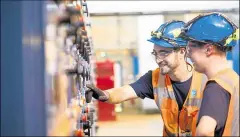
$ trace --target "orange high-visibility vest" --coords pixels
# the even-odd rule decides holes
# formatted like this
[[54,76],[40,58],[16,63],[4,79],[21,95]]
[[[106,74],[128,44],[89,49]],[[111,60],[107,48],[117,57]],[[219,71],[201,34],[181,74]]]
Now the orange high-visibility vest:
[[[228,91],[231,96],[229,107],[228,114],[224,130],[223,135],[224,136],[239,136],[239,76],[236,72],[229,68],[221,71],[216,74],[213,78],[209,79],[209,81],[214,81],[216,82],[227,91]],[[220,106],[215,106],[218,107]]]
[[196,125],[198,114],[202,99],[202,91],[205,87],[205,85],[207,81],[207,79],[205,75],[194,71],[193,72],[192,80],[189,92],[183,105],[182,110],[179,111],[178,105],[174,94],[170,78],[168,75],[163,75],[160,73],[160,69],[158,68],[152,72],[152,82],[154,93],[154,99],[159,109],[164,123],[163,136],[194,136],[196,131]]

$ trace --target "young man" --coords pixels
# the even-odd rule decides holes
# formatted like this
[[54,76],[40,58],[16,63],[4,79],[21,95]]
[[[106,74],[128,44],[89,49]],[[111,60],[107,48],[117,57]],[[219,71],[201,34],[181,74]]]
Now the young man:
[[166,136],[190,136],[195,135],[196,127],[196,123],[198,111],[202,96],[201,92],[205,86],[206,80],[202,74],[193,71],[192,66],[186,62],[185,54],[187,49],[185,49],[187,42],[179,38],[174,37],[181,32],[181,29],[185,23],[181,21],[172,21],[164,24],[159,27],[156,31],[151,33],[152,38],[147,41],[154,43],[154,48],[152,53],[159,67],[158,68],[143,75],[140,79],[133,83],[119,88],[114,88],[104,91],[97,88],[92,85],[86,86],[90,89],[86,93],[86,99],[89,103],[92,97],[92,96],[97,99],[101,101],[105,101],[109,103],[119,103],[127,100],[132,99],[139,97],[143,99],[146,97],[152,99],[154,99],[159,109],[163,119],[164,124],[163,135]]
[[204,90],[203,96],[203,100],[201,106],[198,119],[197,131],[197,135],[202,136],[239,136],[239,75],[230,67],[226,58],[226,52],[231,50],[233,46],[238,46],[239,36],[239,29],[228,19],[223,15],[219,13],[211,13],[206,15],[201,15],[193,19],[193,20],[186,24],[180,35],[183,38],[189,41],[187,47],[188,51],[188,55],[191,59],[194,65],[195,70],[199,72],[204,73],[208,77],[208,81]]

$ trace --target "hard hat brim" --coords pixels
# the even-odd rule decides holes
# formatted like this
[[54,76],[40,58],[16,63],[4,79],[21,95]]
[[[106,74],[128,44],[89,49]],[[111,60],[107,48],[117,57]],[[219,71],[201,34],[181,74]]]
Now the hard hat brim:
[[161,39],[156,39],[153,38],[146,40],[158,46],[163,47],[171,48],[175,47],[175,46],[169,43],[165,40]]

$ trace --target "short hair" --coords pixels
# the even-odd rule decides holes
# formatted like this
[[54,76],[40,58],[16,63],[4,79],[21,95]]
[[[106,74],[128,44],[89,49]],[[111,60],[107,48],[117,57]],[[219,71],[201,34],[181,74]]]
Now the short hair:
[[224,53],[231,51],[232,51],[233,47],[231,46],[221,46],[213,45],[217,48],[216,49],[222,52],[226,52]]
[[218,43],[214,43],[210,41],[206,40],[208,42],[211,44],[215,47],[216,47],[216,48],[218,51],[226,53],[227,52],[232,51],[232,48],[234,47],[230,46],[223,46],[222,44]]

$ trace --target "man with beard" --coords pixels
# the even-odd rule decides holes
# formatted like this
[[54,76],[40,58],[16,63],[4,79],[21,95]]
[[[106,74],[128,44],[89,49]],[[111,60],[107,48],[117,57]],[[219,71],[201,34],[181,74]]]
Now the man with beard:
[[186,62],[186,58],[185,56],[186,50],[185,48],[187,43],[183,39],[175,37],[180,33],[185,23],[181,21],[171,21],[163,24],[154,32],[151,33],[151,39],[147,40],[154,44],[153,50],[151,54],[153,55],[155,60],[159,67],[153,71],[149,71],[138,80],[134,83],[117,88],[114,88],[103,91],[92,85],[86,85],[90,89],[86,91],[86,99],[89,103],[92,97],[92,96],[96,99],[110,103],[114,104],[123,102],[130,99],[134,99],[139,97],[143,99],[146,97],[154,100],[159,108],[164,124],[163,135],[166,136],[191,136],[195,135],[196,126],[196,122],[199,108],[201,101],[202,96],[201,92],[205,85],[206,81],[203,75],[197,72],[193,71],[194,70],[190,64]]
[[239,136],[239,76],[229,65],[226,56],[227,52],[232,50],[233,46],[239,46],[239,30],[237,26],[226,17],[222,14],[218,13],[211,13],[204,15],[200,15],[195,18],[187,23],[182,30],[181,37],[189,41],[187,47],[188,55],[191,59],[194,65],[195,70],[199,72],[204,73],[208,77],[208,81],[204,90],[203,95],[203,99],[198,118],[197,135],[202,136]]

